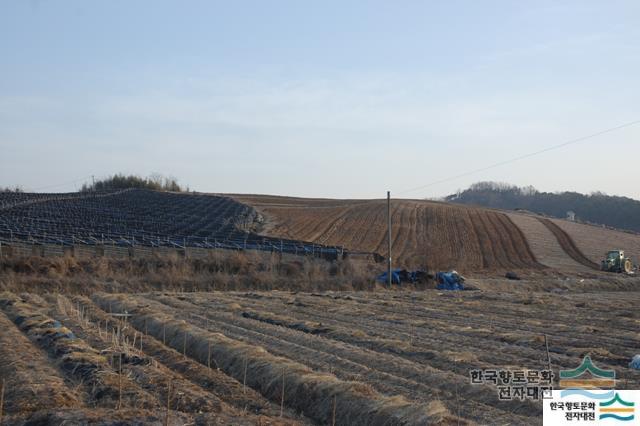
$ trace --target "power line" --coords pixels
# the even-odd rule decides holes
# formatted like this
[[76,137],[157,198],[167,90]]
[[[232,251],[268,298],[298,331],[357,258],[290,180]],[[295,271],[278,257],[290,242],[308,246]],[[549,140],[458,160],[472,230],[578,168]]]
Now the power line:
[[442,179],[414,188],[398,192],[398,194],[404,194],[440,184],[485,171],[505,165],[514,162],[564,147],[570,145],[579,143],[596,137],[611,132],[635,125],[640,124],[640,120],[636,120],[634,121],[625,123],[621,125],[604,130],[585,136],[574,139],[537,151],[529,153],[503,161],[481,168]]

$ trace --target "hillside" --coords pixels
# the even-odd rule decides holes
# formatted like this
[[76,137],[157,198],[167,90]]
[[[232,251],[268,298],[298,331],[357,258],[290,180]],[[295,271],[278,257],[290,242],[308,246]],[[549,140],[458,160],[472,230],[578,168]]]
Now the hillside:
[[82,193],[52,194],[6,193],[0,194],[0,236],[20,238],[26,235],[33,239],[46,239],[64,242],[72,237],[79,240],[112,240],[116,243],[135,240],[138,244],[156,240],[156,244],[184,242],[184,238],[224,238],[239,233],[238,229],[253,221],[254,210],[225,197],[205,196],[154,191],[145,189],[126,189],[114,191]]
[[469,188],[456,194],[445,197],[446,201],[462,204],[480,206],[505,210],[511,210],[520,209],[548,215],[557,218],[565,218],[568,212],[574,212],[578,221],[606,225],[614,228],[640,232],[640,201],[625,197],[611,196],[600,193],[595,193],[588,195],[572,192],[551,193],[538,191],[531,187],[521,187],[491,182],[482,182],[473,185]]
[[552,219],[556,224],[572,237],[576,244],[577,248],[583,252],[589,259],[595,262],[599,262],[607,250],[614,249],[624,249],[627,256],[631,257],[636,264],[640,262],[640,235],[614,230],[608,229],[601,227],[576,223],[565,220]]
[[255,210],[228,197],[209,195],[170,192],[136,188],[113,191],[51,194],[17,193],[0,193],[0,242],[27,241],[38,244],[71,245],[78,244],[89,245],[165,247],[172,248],[188,247],[274,250],[291,253],[316,253],[336,255],[342,249],[309,245],[299,241],[277,240],[257,235],[252,231],[259,219]]
[[544,265],[554,269],[566,272],[589,272],[590,269],[569,256],[549,228],[534,215],[529,215],[512,213],[508,213],[509,217],[522,231],[526,237],[529,245],[537,260]]
[[[214,195],[164,192],[134,189],[111,192],[93,193],[43,194],[0,193],[0,238],[3,242],[22,241],[60,245],[95,245],[179,248],[187,246],[197,248],[255,249],[296,254],[309,254],[334,259],[346,252],[377,253],[384,256],[387,250],[386,200],[347,200],[313,199],[259,195]],[[529,271],[555,270],[568,273],[593,274],[598,272],[600,259],[609,249],[623,249],[635,260],[640,259],[640,235],[525,213],[423,200],[392,200],[393,259],[396,266],[434,270],[457,269],[465,273],[503,273],[510,270]]]
[[[439,269],[457,268],[463,270],[538,269],[542,267],[535,259],[523,234],[505,214],[494,211],[420,200],[393,201],[392,208],[393,221],[392,226],[393,239],[392,248],[396,264],[411,268],[424,267]],[[265,235],[306,240],[324,244],[340,244],[352,250],[372,251],[383,254],[387,251],[386,217],[386,200],[336,200],[308,199],[266,196],[233,196],[236,200],[252,205],[266,217],[268,225],[263,231]]]
[[[393,252],[396,265],[412,268],[446,269],[455,268],[470,274],[475,271],[540,270],[547,268],[568,273],[594,274],[598,273],[598,265],[605,251],[616,248],[623,249],[635,260],[640,259],[640,236],[599,227],[560,220],[550,220],[537,215],[494,210],[448,203],[418,200],[392,200],[392,212]],[[341,245],[352,250],[373,251],[386,255],[386,200],[343,200],[311,199],[253,195],[232,195],[237,201],[251,205],[265,217],[266,223],[261,233],[270,236],[305,240],[319,243]]]

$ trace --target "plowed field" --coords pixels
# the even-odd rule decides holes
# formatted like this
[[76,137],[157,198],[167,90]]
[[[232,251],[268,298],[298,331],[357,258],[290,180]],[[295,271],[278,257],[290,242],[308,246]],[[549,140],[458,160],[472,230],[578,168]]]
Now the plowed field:
[[[609,249],[623,249],[637,263],[640,259],[640,235],[533,215],[419,200],[392,200],[393,258],[397,266],[428,268],[432,270],[456,269],[469,273],[511,270],[538,270],[546,267],[566,273],[597,273],[600,261]],[[255,207],[266,219],[262,233],[266,235],[343,246],[348,249],[386,254],[386,200],[346,200],[312,199],[256,195],[233,195],[237,200]]]
[[[522,269],[538,269],[542,267],[536,260],[522,232],[505,214],[495,211],[442,203],[413,200],[401,200],[392,202],[392,248],[397,265],[409,267],[427,267],[431,269],[441,269],[456,268],[464,271]],[[238,200],[254,206],[266,217],[268,226],[263,230],[263,234],[329,244],[342,245],[352,250],[386,253],[386,200],[331,200],[260,196],[234,196]]]
[[[0,372],[6,380],[4,415],[11,424],[34,418],[57,422],[96,418],[158,424],[248,424],[538,424],[542,423],[540,403],[527,400],[499,401],[495,386],[470,384],[469,371],[475,369],[545,369],[548,364],[545,339],[547,335],[552,370],[575,368],[587,353],[599,367],[616,370],[621,388],[638,389],[640,377],[626,366],[640,345],[638,331],[640,292],[598,292],[579,294],[471,292],[441,293],[432,290],[416,293],[239,293],[231,292],[123,295],[97,294],[90,299],[81,296],[0,294]],[[615,334],[611,334],[611,318],[616,318]]]
[[576,262],[584,266],[593,270],[599,270],[599,264],[588,259],[576,245],[572,237],[554,222],[547,218],[538,218],[539,221],[551,232],[562,248],[564,252]]
[[279,406],[269,401],[257,392],[214,368],[208,368],[146,334],[132,327],[120,317],[110,315],[85,298],[50,295],[45,298],[27,294],[19,297],[9,292],[0,295],[0,376],[5,379],[4,408],[4,424],[87,424],[91,423],[162,424],[181,425],[196,422],[200,424],[307,424],[307,420],[286,408],[281,416]]
[[553,233],[537,216],[524,214],[512,213],[508,213],[509,217],[521,230],[525,236],[537,260],[546,266],[566,272],[582,273],[591,272],[590,268],[578,262],[568,254]]
[[560,220],[552,219],[553,222],[571,236],[578,248],[592,261],[598,263],[605,257],[607,251],[617,249],[621,249],[625,250],[625,254],[633,259],[635,263],[640,262],[640,235],[588,225],[571,222],[564,220]]

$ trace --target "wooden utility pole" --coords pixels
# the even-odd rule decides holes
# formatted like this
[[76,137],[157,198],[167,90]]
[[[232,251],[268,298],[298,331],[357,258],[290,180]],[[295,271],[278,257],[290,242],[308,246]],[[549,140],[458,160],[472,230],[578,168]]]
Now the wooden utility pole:
[[388,285],[390,289],[392,286],[392,262],[391,247],[392,243],[391,236],[391,220],[390,197],[390,191],[387,191],[387,208],[388,230],[388,275]]

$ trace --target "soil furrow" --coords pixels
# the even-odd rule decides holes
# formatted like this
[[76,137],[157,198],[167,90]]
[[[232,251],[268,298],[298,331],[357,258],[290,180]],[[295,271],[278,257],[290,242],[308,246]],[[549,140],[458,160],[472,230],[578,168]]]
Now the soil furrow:
[[[124,298],[102,295],[95,298],[102,304],[114,303],[119,312],[125,309],[134,314],[131,323],[140,326],[142,321],[150,321],[154,324],[150,328],[156,336],[164,326],[168,335],[168,343],[173,346],[185,339],[187,355],[203,363],[202,344],[208,342],[212,344],[211,349],[219,366],[229,374],[242,377],[243,366],[248,373],[245,377],[249,386],[260,389],[260,392],[272,398],[283,398],[285,404],[301,410],[318,421],[326,422],[331,412],[330,398],[333,392],[339,394],[337,406],[334,410],[340,423],[363,424],[386,424],[390,422],[405,422],[412,423],[433,422],[433,416],[438,416],[439,422],[444,418],[452,418],[448,412],[440,410],[436,412],[432,404],[412,404],[399,397],[392,399],[382,396],[369,387],[360,383],[339,381],[333,376],[315,372],[300,364],[285,358],[277,357],[254,345],[248,345],[218,333],[213,333],[202,328],[174,319],[175,309],[147,299],[134,302],[137,297],[130,297],[126,302]],[[282,383],[288,383],[288,393],[284,394]],[[271,379],[260,377],[266,375],[272,375]]]
[[[279,408],[254,390],[246,386],[234,379],[222,373],[216,366],[215,359],[212,359],[208,367],[196,362],[164,344],[141,329],[140,334],[144,336],[142,344],[143,352],[155,361],[160,362],[180,375],[236,409],[245,412],[261,415],[262,424],[273,424],[279,413]],[[106,324],[106,321],[113,321],[113,318],[87,298],[78,295],[73,300],[85,307],[88,316],[102,324]],[[283,420],[279,420],[278,423],[289,424],[296,424],[289,415]],[[134,336],[134,331],[126,328],[124,332],[131,340]]]
[[[423,392],[433,392],[437,389],[449,399],[453,398],[452,389],[458,389],[467,400],[471,399],[483,404],[504,405],[503,415],[512,410],[522,409],[530,414],[536,412],[537,408],[524,406],[516,407],[511,404],[502,404],[479,388],[470,385],[467,377],[458,376],[449,372],[444,372],[425,365],[419,365],[389,354],[379,353],[317,336],[311,336],[274,326],[210,311],[176,299],[159,296],[154,298],[173,307],[174,312],[182,312],[186,304],[191,306],[191,312],[195,308],[202,313],[201,322],[208,318],[218,324],[225,324],[226,332],[235,332],[243,334],[249,338],[254,334],[253,338],[255,343],[266,345],[272,350],[276,349],[275,341],[280,345],[292,344],[298,346],[299,350],[307,351],[303,357],[317,357],[322,354],[347,360],[365,367],[366,371],[376,374],[382,372],[391,375],[381,382],[387,385],[393,375],[411,383]],[[415,399],[420,397],[415,388],[405,389],[403,393]],[[262,339],[256,334],[262,334],[268,337]],[[492,411],[490,407],[486,405],[485,410]],[[426,383],[430,384],[428,388],[424,387]],[[196,319],[192,315],[191,322]]]

